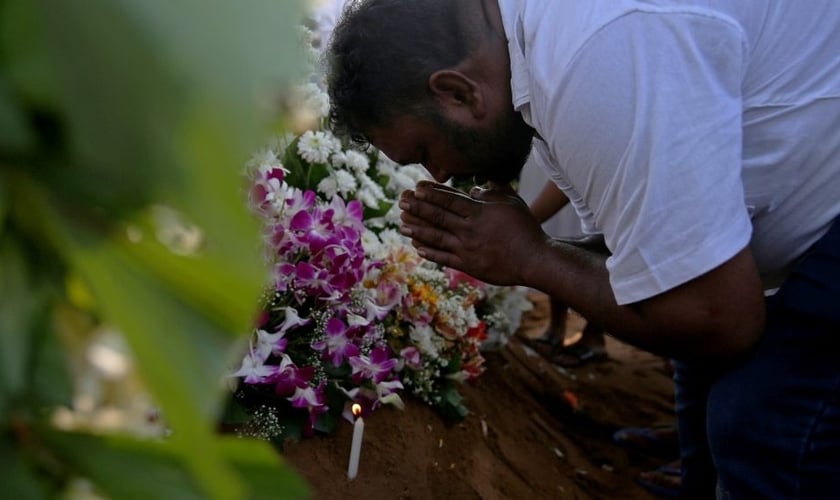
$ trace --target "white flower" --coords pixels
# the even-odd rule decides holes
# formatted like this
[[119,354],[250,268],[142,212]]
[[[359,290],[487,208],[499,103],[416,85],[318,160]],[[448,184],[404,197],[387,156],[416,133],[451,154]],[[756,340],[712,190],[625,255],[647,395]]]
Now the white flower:
[[425,354],[435,359],[439,356],[437,347],[434,345],[433,338],[435,334],[431,326],[427,325],[416,325],[411,328],[409,335],[413,343]]
[[228,376],[233,377],[244,377],[246,383],[258,383],[277,372],[277,367],[263,364],[266,359],[261,352],[251,350],[244,356],[240,369]]
[[337,195],[338,191],[338,186],[336,178],[333,176],[327,176],[319,182],[317,186],[317,190],[323,194],[327,199],[331,199]]
[[409,246],[408,245],[408,240],[397,231],[393,229],[387,229],[382,231],[379,235],[381,241],[383,246],[388,247],[392,247],[406,246],[409,250],[414,248]]
[[397,169],[399,165],[386,156],[380,152],[378,158],[376,166],[377,172],[381,175],[385,176],[389,176],[393,174]]
[[377,235],[374,231],[368,229],[364,231],[361,237],[361,242],[366,255],[370,255],[375,259],[380,259],[381,252],[383,247]]
[[312,163],[326,163],[332,153],[339,151],[341,146],[339,140],[329,132],[319,131],[314,132],[310,130],[301,135],[298,144],[298,154],[306,161]]
[[358,151],[352,150],[345,151],[345,166],[353,171],[357,174],[364,174],[369,167],[369,161],[366,155]]
[[366,206],[372,208],[378,208],[379,204],[379,201],[376,196],[371,190],[363,188],[356,193],[356,197]]
[[394,226],[398,226],[401,222],[401,214],[402,210],[397,203],[394,203],[389,210],[385,215],[383,219],[384,224]]
[[256,345],[253,347],[256,358],[264,360],[268,358],[269,354],[274,353],[280,353],[279,347],[281,346],[280,341],[284,338],[284,333],[279,332],[271,333],[258,328],[257,333]]
[[337,184],[337,189],[342,195],[346,197],[350,194],[356,191],[358,187],[356,178],[351,173],[344,170],[339,170],[332,172]]
[[366,173],[363,172],[358,174],[359,182],[364,189],[370,192],[373,197],[378,200],[385,200],[386,198],[385,194],[381,186],[377,183],[372,180]]

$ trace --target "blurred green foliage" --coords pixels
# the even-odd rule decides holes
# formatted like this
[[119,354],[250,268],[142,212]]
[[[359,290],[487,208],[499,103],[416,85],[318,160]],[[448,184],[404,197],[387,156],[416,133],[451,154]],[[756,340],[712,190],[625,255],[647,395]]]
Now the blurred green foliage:
[[[246,210],[240,174],[242,163],[276,125],[272,103],[303,69],[296,28],[303,9],[300,0],[230,2],[226,0],[0,0],[0,498],[56,498],[78,477],[91,481],[97,494],[113,498],[301,498],[308,488],[281,460],[267,443],[220,435],[215,428],[224,397],[222,378],[241,335],[248,332],[264,277],[256,225]],[[72,408],[75,388],[70,360],[74,343],[102,324],[114,325],[124,335],[143,383],[160,407],[171,435],[165,439],[140,439],[125,435],[61,429],[54,424],[56,408]],[[183,252],[159,236],[152,207],[167,206],[201,229],[200,243]]]

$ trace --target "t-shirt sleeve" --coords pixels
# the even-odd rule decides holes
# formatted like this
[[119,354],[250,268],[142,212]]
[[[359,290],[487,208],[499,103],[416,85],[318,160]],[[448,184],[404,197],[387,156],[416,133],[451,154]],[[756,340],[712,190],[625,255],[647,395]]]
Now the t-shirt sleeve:
[[[532,108],[546,110],[537,128],[545,130],[553,156],[571,185],[578,190],[594,224],[603,234],[612,254],[607,263],[612,289],[619,304],[633,303],[677,287],[723,264],[748,244],[752,231],[741,179],[741,80],[744,69],[744,44],[740,28],[727,20],[694,13],[631,12],[609,23],[589,38],[560,75],[543,74],[534,80],[545,85],[532,95]],[[558,71],[542,64],[535,71]],[[535,59],[552,60],[551,52]]]

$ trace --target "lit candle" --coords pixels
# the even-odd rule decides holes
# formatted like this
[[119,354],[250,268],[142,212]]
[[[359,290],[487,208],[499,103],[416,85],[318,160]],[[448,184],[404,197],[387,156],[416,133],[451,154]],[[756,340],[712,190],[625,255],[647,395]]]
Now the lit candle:
[[358,472],[358,466],[364,428],[364,422],[361,416],[361,405],[353,403],[351,410],[353,415],[356,417],[352,439],[351,449],[347,475],[349,480],[351,480],[355,478]]

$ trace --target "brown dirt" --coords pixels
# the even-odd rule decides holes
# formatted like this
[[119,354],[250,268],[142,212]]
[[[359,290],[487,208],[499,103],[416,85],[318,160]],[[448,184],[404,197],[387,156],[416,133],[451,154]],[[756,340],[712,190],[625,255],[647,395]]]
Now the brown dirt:
[[[309,481],[316,499],[588,499],[592,498],[639,499],[655,498],[635,483],[638,474],[666,462],[615,446],[610,436],[621,427],[673,422],[673,390],[665,361],[608,337],[607,342],[609,360],[563,371],[536,355],[515,338],[504,350],[487,354],[487,371],[473,384],[464,385],[462,392],[471,413],[460,423],[448,424],[428,407],[406,396],[406,410],[384,408],[367,417],[358,477],[350,482],[345,477],[353,425],[342,424],[334,435],[286,443],[284,458]],[[523,319],[521,333],[532,338],[545,328],[548,308],[545,296],[533,294],[536,309]],[[568,325],[572,333],[583,324],[579,318]]]

